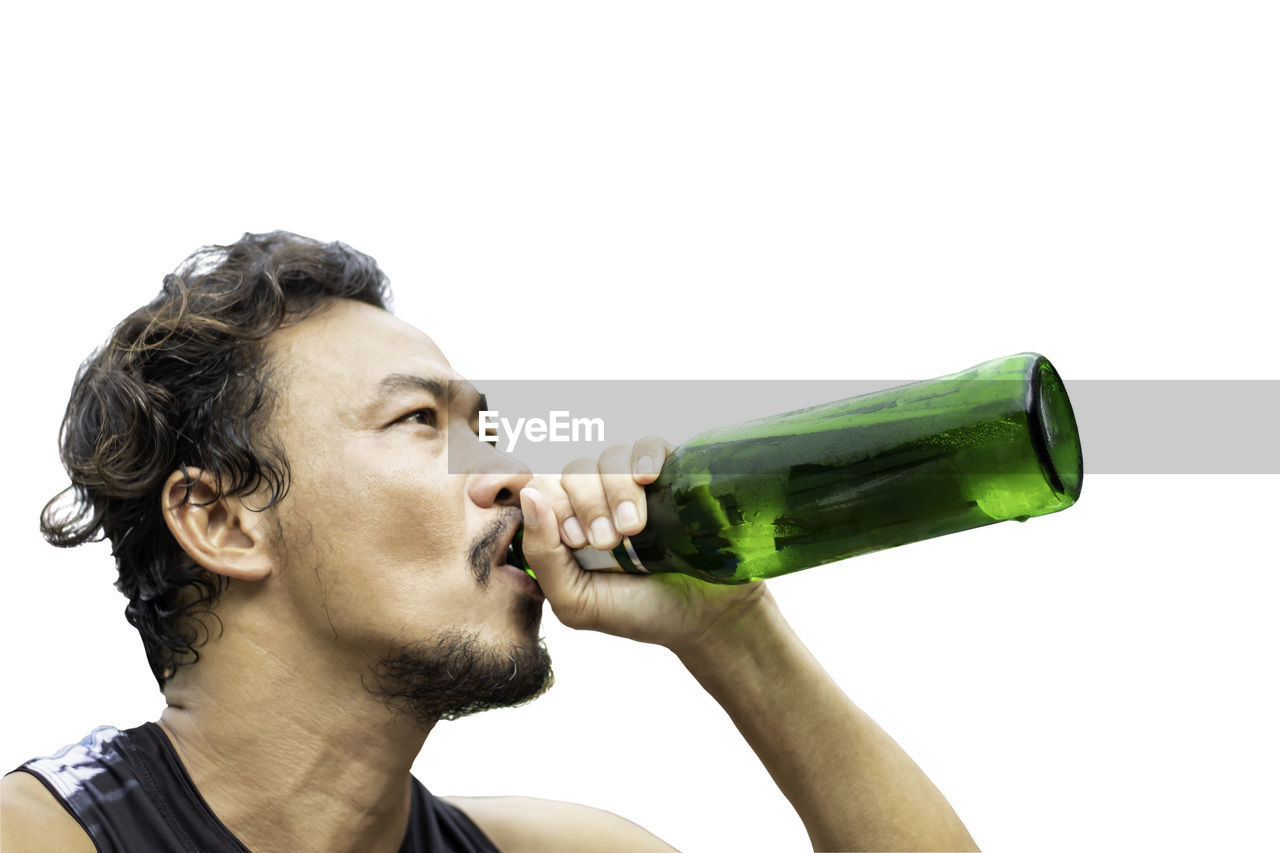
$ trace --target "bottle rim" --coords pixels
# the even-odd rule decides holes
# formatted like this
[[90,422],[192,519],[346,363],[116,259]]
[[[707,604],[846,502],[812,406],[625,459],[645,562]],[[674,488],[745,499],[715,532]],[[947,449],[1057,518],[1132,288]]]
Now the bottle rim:
[[1068,506],[1074,503],[1081,493],[1083,476],[1083,458],[1074,411],[1060,376],[1048,359],[1041,355],[1032,362],[1027,407],[1031,438],[1047,480],[1053,491],[1064,498]]

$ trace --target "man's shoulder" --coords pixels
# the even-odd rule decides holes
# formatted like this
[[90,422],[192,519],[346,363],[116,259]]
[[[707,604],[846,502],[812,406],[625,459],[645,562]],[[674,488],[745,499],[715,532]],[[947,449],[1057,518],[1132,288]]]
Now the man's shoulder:
[[545,851],[594,853],[602,849],[663,853],[671,853],[675,849],[640,826],[611,812],[581,804],[527,797],[504,796],[490,797],[451,797],[438,798],[462,811],[502,850],[517,853]]
[[71,853],[94,853],[96,846],[76,819],[36,777],[27,772],[15,771],[4,776],[0,783],[0,846],[6,853],[53,850]]

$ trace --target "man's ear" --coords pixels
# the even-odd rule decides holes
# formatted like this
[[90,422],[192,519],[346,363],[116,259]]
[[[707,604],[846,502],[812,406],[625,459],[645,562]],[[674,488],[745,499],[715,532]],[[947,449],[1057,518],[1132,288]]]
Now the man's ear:
[[185,468],[173,472],[164,485],[161,495],[161,508],[165,522],[181,548],[205,569],[228,578],[244,580],[262,580],[271,574],[275,566],[266,513],[249,509],[241,499],[224,495],[215,499],[217,482],[213,475],[201,469]]

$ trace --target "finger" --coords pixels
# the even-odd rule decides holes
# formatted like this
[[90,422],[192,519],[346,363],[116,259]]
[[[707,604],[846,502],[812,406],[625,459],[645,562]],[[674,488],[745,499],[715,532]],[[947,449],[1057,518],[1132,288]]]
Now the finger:
[[645,485],[656,480],[666,459],[676,448],[665,440],[656,436],[645,436],[634,443],[632,453],[632,472],[636,481]]
[[601,550],[610,550],[622,541],[611,520],[611,511],[601,479],[596,460],[582,457],[569,463],[563,470],[560,480],[561,486],[568,495],[574,516],[579,520],[591,546]]
[[555,574],[564,575],[563,570],[556,574],[554,570],[557,565],[566,566],[571,564],[576,568],[572,555],[561,540],[555,513],[548,498],[536,489],[527,486],[520,491],[520,499],[523,518],[523,530],[522,549],[524,556],[537,576],[540,586]]
[[556,516],[562,540],[575,549],[587,547],[588,542],[579,520],[575,517],[570,498],[561,485],[560,478],[539,476],[530,481],[526,487],[534,489],[549,501]]
[[588,574],[582,570],[560,538],[556,515],[546,497],[533,488],[525,487],[519,492],[524,521],[523,553],[536,576],[537,582],[553,608],[566,624],[580,621],[584,613],[591,609],[593,597],[585,580]]
[[633,474],[634,447],[629,445],[618,445],[609,448],[601,455],[598,465],[598,469],[615,528],[622,535],[635,535],[643,529],[646,518],[646,506],[644,486],[638,483]]

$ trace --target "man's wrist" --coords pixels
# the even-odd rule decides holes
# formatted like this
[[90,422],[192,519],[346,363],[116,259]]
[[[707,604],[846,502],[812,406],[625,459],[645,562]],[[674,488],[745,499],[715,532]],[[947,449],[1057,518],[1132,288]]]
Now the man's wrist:
[[720,614],[698,635],[681,646],[669,647],[691,672],[702,681],[704,673],[721,673],[760,661],[760,655],[776,650],[778,640],[788,629],[774,598],[763,582],[759,582],[759,594],[737,603]]

